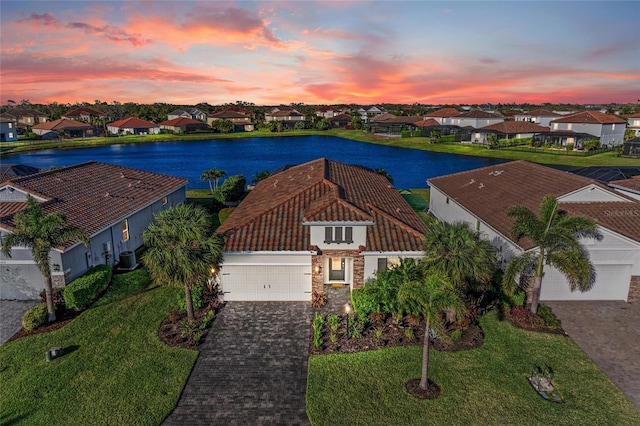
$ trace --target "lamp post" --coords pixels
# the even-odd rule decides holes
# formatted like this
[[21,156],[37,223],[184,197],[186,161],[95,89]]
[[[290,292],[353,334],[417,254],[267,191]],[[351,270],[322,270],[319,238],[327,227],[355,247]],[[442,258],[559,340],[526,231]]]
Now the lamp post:
[[349,315],[352,309],[352,307],[350,303],[348,301],[344,306],[344,311],[346,315],[346,336],[348,340],[350,338],[349,331]]

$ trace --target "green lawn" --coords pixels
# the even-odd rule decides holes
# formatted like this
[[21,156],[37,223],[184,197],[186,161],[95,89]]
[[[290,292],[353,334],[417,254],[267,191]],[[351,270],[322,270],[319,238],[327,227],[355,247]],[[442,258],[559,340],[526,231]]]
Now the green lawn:
[[[636,425],[640,424],[640,412],[593,363],[572,340],[561,335],[528,332],[515,328],[508,323],[498,321],[496,313],[491,313],[481,318],[481,324],[486,333],[484,345],[478,349],[451,353],[432,351],[430,361],[430,377],[443,388],[440,397],[434,400],[417,400],[404,390],[404,384],[408,379],[420,377],[422,346],[401,347],[353,354],[318,355],[310,357],[307,396],[307,411],[313,425],[499,425]],[[550,365],[555,371],[555,381],[566,403],[556,404],[545,401],[534,392],[526,378],[533,364]]]
[[[196,351],[167,347],[157,336],[158,327],[168,311],[176,306],[176,289],[154,287],[147,289],[128,288],[130,281],[115,277],[113,287],[96,305],[59,330],[23,338],[0,347],[0,424],[48,425],[158,425],[173,410],[197,356]],[[45,352],[52,347],[63,347],[66,353],[60,358],[48,363],[45,359]]]

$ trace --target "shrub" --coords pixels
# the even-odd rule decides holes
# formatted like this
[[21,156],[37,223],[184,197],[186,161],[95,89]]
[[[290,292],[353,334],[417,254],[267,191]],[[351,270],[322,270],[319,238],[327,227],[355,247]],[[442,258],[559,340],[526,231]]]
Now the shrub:
[[[204,306],[204,299],[203,297],[205,285],[204,282],[196,285],[191,288],[191,295],[193,307],[194,310],[198,310]],[[183,291],[177,293],[177,297],[179,309],[182,313],[186,313],[187,311],[185,295]]]
[[316,314],[313,320],[312,326],[313,328],[313,336],[314,346],[317,347],[321,346],[323,342],[322,339],[322,330],[324,323],[324,315]]
[[108,265],[100,265],[91,269],[84,275],[74,280],[64,288],[64,298],[67,309],[81,310],[87,308],[108,286],[111,281],[112,273],[112,268]]
[[412,136],[412,132],[409,130],[402,130],[401,133],[401,137],[403,138],[407,138]]
[[231,207],[227,208],[222,208],[218,214],[220,224],[224,223],[224,222],[230,215],[234,210],[234,208]]
[[374,297],[364,291],[364,289],[354,289],[351,293],[351,302],[355,313],[359,316],[367,317],[371,312],[376,312],[378,311],[376,302]]
[[311,304],[313,308],[320,308],[326,305],[327,301],[327,297],[325,293],[314,290],[312,294],[312,297]]
[[305,128],[305,122],[303,121],[299,121],[294,124],[294,129],[297,130],[304,130]]
[[538,316],[544,320],[547,327],[557,329],[561,328],[561,323],[553,313],[550,307],[546,306],[547,305],[540,304],[538,308]]
[[568,143],[566,146],[566,150],[568,151],[572,151],[574,148],[574,144],[572,143]]
[[597,149],[601,148],[600,147],[600,140],[596,139],[593,139],[585,141],[583,146],[585,151],[589,151]]
[[46,303],[41,303],[26,311],[22,319],[22,326],[25,330],[30,331],[35,329],[47,322],[48,314],[47,307]]
[[330,315],[327,317],[327,321],[330,326],[331,331],[335,332],[338,328],[340,323],[340,317],[337,315]]
[[525,299],[526,295],[525,292],[520,289],[519,289],[511,296],[505,296],[504,300],[503,300],[505,307],[510,308],[516,306],[523,306],[524,304]]
[[[64,295],[64,288],[62,287],[55,287],[54,286],[52,295],[53,297],[53,301],[56,308],[65,306]],[[46,292],[43,288],[39,295],[41,300],[41,302],[46,303]]]
[[463,331],[460,329],[455,329],[451,334],[451,339],[455,341],[459,340],[462,336]]

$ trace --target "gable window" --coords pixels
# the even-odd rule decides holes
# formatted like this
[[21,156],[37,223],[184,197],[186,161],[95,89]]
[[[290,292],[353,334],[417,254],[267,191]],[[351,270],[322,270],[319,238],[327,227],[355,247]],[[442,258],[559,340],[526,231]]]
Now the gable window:
[[324,243],[328,244],[335,243],[339,244],[341,243],[345,243],[349,244],[353,243],[353,227],[325,227],[325,238]]
[[126,218],[122,223],[122,229],[123,241],[128,241],[129,239],[129,232],[128,221]]

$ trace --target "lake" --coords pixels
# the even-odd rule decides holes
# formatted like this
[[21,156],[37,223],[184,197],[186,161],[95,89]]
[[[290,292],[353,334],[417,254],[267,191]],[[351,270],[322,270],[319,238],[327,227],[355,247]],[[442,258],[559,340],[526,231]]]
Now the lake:
[[429,178],[505,162],[501,160],[384,146],[328,136],[293,136],[289,137],[270,137],[234,139],[217,139],[197,141],[164,142],[107,146],[60,150],[49,150],[9,155],[2,158],[3,163],[20,163],[44,169],[54,166],[65,166],[92,160],[187,178],[191,189],[208,188],[208,184],[199,178],[203,171],[214,167],[226,171],[228,175],[243,174],[249,183],[256,173],[265,170],[272,171],[285,165],[295,165],[323,157],[350,164],[359,164],[373,169],[384,168],[392,175],[395,188],[427,188],[426,180]]

